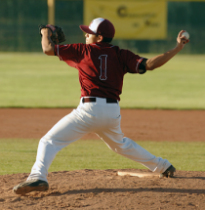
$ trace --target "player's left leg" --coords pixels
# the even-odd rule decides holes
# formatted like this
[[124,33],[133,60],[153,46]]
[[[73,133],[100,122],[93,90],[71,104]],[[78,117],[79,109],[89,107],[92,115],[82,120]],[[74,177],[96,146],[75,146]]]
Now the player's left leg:
[[48,170],[52,162],[56,155],[59,151],[73,142],[79,139],[88,132],[88,127],[87,125],[83,123],[82,119],[78,117],[79,114],[77,110],[75,110],[72,112],[64,117],[55,125],[51,129],[46,135],[42,137],[39,143],[37,152],[36,161],[33,166],[30,174],[27,180],[36,179],[47,181]]
[[83,110],[78,108],[60,120],[40,141],[38,147],[37,153],[36,160],[33,166],[30,174],[26,181],[15,186],[12,190],[17,194],[24,194],[33,191],[43,191],[48,189],[48,182],[47,180],[48,170],[53,160],[58,152],[63,148],[67,146],[71,143],[77,140],[87,133],[88,133],[91,127],[92,123],[92,118],[84,113]]

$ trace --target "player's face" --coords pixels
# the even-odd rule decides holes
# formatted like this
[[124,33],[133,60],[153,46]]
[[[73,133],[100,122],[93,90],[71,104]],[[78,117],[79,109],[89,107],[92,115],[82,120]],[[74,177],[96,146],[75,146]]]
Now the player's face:
[[86,33],[85,35],[86,39],[86,44],[90,44],[98,42],[98,38],[99,40],[98,36],[94,35],[95,34],[90,34]]

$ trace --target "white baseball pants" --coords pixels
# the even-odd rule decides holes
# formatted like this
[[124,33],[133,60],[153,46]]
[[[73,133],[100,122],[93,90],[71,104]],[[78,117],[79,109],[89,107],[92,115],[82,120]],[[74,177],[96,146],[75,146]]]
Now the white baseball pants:
[[82,98],[81,98],[79,106],[69,114],[63,118],[43,137],[41,139],[39,143],[37,152],[36,161],[33,166],[30,174],[27,180],[34,179],[38,179],[42,180],[47,181],[48,170],[53,160],[58,152],[63,148],[67,146],[71,143],[83,137],[85,134],[93,132],[100,136],[100,137],[107,145],[110,149],[126,157],[142,164],[152,171],[154,172],[163,173],[171,164],[168,160],[157,157],[152,154],[143,148],[131,139],[124,137],[120,127],[121,116],[120,113],[120,108],[118,103],[107,103],[105,98],[96,98],[96,102],[83,103]]

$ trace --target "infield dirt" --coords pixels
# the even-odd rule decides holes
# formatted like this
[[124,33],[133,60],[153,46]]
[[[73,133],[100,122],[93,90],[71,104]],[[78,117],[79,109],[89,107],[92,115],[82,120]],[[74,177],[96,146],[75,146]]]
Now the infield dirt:
[[[50,187],[47,192],[33,192],[23,196],[15,195],[12,191],[13,186],[23,181],[27,178],[28,174],[24,174],[4,175],[0,176],[0,209],[20,209],[24,210],[63,209],[103,210],[107,209],[111,210],[128,210],[137,209],[142,210],[161,209],[167,210],[196,209],[205,210],[205,172],[183,171],[177,171],[174,178],[160,178],[156,177],[142,178],[126,176],[122,177],[117,175],[117,170],[89,170],[88,169],[75,171],[62,171],[49,173],[48,179]],[[161,110],[136,110],[121,110],[122,117],[122,121],[121,125],[123,133],[134,140],[173,141],[205,141],[205,111],[183,111]],[[0,119],[1,123],[0,130],[0,138],[40,138],[60,119],[65,115],[73,110],[69,109],[0,109]],[[130,169],[131,172],[148,172],[148,170],[144,170]],[[88,134],[85,138],[92,138],[98,139],[95,135]],[[126,170],[118,169],[122,171]]]

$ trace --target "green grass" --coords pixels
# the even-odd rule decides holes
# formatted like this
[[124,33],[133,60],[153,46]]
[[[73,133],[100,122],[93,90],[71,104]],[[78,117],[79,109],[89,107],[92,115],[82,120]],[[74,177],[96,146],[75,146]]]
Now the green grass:
[[[80,96],[80,86],[78,80],[78,71],[68,66],[56,57],[50,57],[40,53],[0,53],[0,107],[30,107],[34,108],[41,107],[74,107],[78,105]],[[205,84],[204,55],[178,55],[162,67],[144,75],[130,74],[125,75],[124,86],[120,104],[122,108],[171,109],[205,109]],[[140,164],[123,157],[109,150],[103,142],[98,140],[81,140],[72,144],[59,152],[51,166],[49,171],[54,171],[88,169],[108,169],[137,168],[144,169],[145,167]],[[180,142],[164,142],[138,141],[139,144],[155,155],[168,159],[179,170],[183,170],[204,171],[205,157],[204,146],[205,142],[194,142],[190,143]],[[0,175],[18,173],[29,173],[34,162],[35,162],[36,152],[39,140],[7,139],[0,139]],[[152,55],[142,55],[145,57],[152,57]]]
[[41,53],[6,53],[4,54],[0,54],[0,61],[1,65],[0,72],[0,88],[1,96],[0,107],[56,107],[75,106],[78,104],[80,96],[80,86],[78,83],[78,71],[72,68],[68,68],[64,62],[60,62],[57,57],[50,57],[45,55]]
[[[80,94],[80,86],[78,80],[78,73],[76,69],[70,67],[64,62],[59,61],[58,57],[51,57],[47,56],[42,53],[0,53],[0,61],[1,65],[0,72],[0,95],[1,93],[0,107],[73,107],[78,106]],[[205,84],[204,55],[183,55],[179,54],[162,67],[150,72],[150,71],[143,75],[135,74],[126,74],[125,76],[123,92],[120,104],[122,108],[170,109],[205,109]],[[153,55],[141,55],[149,58]]]
[[[55,171],[66,171],[85,169],[123,169],[130,168],[147,169],[140,164],[119,155],[108,149],[104,142],[99,140],[80,140],[65,148],[58,153],[51,166],[48,172]],[[182,142],[167,142],[139,141],[137,143],[155,155],[168,159],[178,170],[197,171],[204,171],[205,159],[205,154],[204,150],[205,144],[204,142],[194,142],[190,143]],[[38,143],[39,140],[7,139],[0,139],[0,175],[6,174],[25,173],[29,173],[35,160]]]

